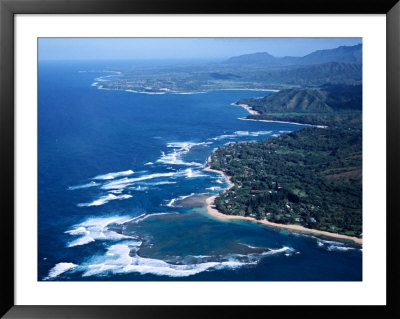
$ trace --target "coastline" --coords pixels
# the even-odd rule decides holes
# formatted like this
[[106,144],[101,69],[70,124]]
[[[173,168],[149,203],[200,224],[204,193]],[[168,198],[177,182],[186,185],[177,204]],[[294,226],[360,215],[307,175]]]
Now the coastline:
[[[307,228],[303,226],[299,225],[282,224],[271,222],[265,219],[261,220],[258,220],[252,217],[239,216],[235,215],[227,215],[222,213],[217,210],[214,204],[215,199],[219,194],[208,197],[206,200],[206,212],[211,216],[217,219],[222,221],[237,220],[244,220],[261,224],[274,227],[282,228],[294,231],[310,233],[323,235],[329,237],[351,240],[357,244],[362,245],[363,241],[362,238],[335,233],[314,229]],[[234,184],[231,180],[231,176],[226,175],[223,171],[212,169],[208,166],[204,170],[218,173],[224,176],[227,181],[229,185],[223,192],[224,193],[226,192],[234,186]],[[211,154],[208,158],[208,164],[211,162]]]
[[[300,125],[309,126],[320,128],[326,128],[329,126],[320,125],[316,125],[304,123],[293,122],[287,121],[272,120],[256,119],[242,118],[244,117],[240,118],[237,119],[241,120],[256,121],[263,122],[272,122],[288,124]],[[260,115],[260,113],[252,109],[253,108],[246,104],[240,104],[232,103],[232,105],[234,105],[242,107],[248,111],[251,115]]]
[[245,109],[252,115],[260,115],[260,113],[252,109],[249,105],[245,104],[236,104],[236,105],[241,107]]

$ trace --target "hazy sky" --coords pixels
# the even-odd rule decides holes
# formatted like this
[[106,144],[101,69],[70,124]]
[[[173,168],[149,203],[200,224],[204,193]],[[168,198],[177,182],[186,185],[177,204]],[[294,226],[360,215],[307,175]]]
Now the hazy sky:
[[362,42],[362,38],[39,38],[39,59],[44,60],[118,60],[171,59],[195,59],[226,58],[249,53],[262,52],[267,52],[277,57],[286,56],[303,56],[316,50],[334,48],[344,45],[354,45]]

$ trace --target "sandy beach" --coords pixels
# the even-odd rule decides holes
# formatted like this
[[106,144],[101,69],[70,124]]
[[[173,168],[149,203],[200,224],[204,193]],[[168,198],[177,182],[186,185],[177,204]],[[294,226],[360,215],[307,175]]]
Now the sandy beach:
[[274,227],[278,227],[296,231],[311,233],[337,238],[350,240],[358,244],[362,245],[362,238],[360,238],[339,234],[329,232],[320,230],[306,228],[302,226],[298,225],[290,225],[274,223],[267,220],[258,220],[254,218],[250,217],[238,216],[222,214],[216,209],[214,205],[214,201],[217,195],[206,198],[207,209],[207,213],[215,218],[225,221],[234,220],[244,220]]
[[249,105],[245,104],[235,104],[242,107],[248,111],[251,115],[260,115],[260,113],[252,109]]
[[[300,232],[304,232],[322,235],[335,238],[344,239],[350,240],[358,244],[362,245],[362,238],[361,238],[323,231],[322,230],[310,229],[299,225],[295,225],[281,224],[271,222],[265,219],[261,220],[258,220],[252,217],[248,217],[231,215],[227,215],[222,213],[217,210],[214,204],[215,198],[219,195],[214,195],[207,198],[206,201],[207,208],[206,210],[209,215],[215,218],[223,221],[236,220],[244,220],[274,227],[278,227],[286,229]],[[206,171],[210,171],[218,173],[225,177],[229,185],[224,191],[224,193],[230,189],[234,186],[233,182],[231,180],[231,176],[227,176],[224,172],[218,170],[212,169],[209,166],[203,169]],[[211,161],[211,154],[208,158],[208,163],[212,162]]]

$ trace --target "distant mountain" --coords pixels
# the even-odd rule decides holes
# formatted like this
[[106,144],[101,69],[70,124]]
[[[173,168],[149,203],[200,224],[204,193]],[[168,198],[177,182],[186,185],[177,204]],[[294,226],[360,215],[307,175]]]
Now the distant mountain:
[[319,50],[302,57],[275,57],[266,52],[261,52],[233,57],[226,61],[227,64],[252,64],[276,66],[304,65],[328,63],[329,62],[355,63],[362,64],[362,43],[354,46],[341,46],[335,49]]
[[309,54],[299,59],[299,64],[317,64],[331,62],[359,63],[362,63],[362,43],[354,46],[341,46],[337,48],[333,49],[325,50],[319,50]]
[[275,64],[279,62],[279,58],[277,58],[266,52],[257,52],[259,53],[248,54],[235,57],[230,57],[232,58],[228,59],[227,63],[231,63],[236,64],[236,63],[243,64]]

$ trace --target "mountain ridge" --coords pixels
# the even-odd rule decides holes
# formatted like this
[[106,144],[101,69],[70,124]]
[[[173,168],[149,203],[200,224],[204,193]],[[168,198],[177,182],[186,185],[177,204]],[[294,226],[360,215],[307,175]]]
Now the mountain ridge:
[[283,57],[276,57],[267,52],[259,52],[237,56],[232,57],[224,62],[228,64],[259,64],[277,66],[302,65],[317,64],[331,62],[362,63],[362,43],[352,46],[342,46],[332,49],[316,50],[304,56],[300,57],[287,56]]

